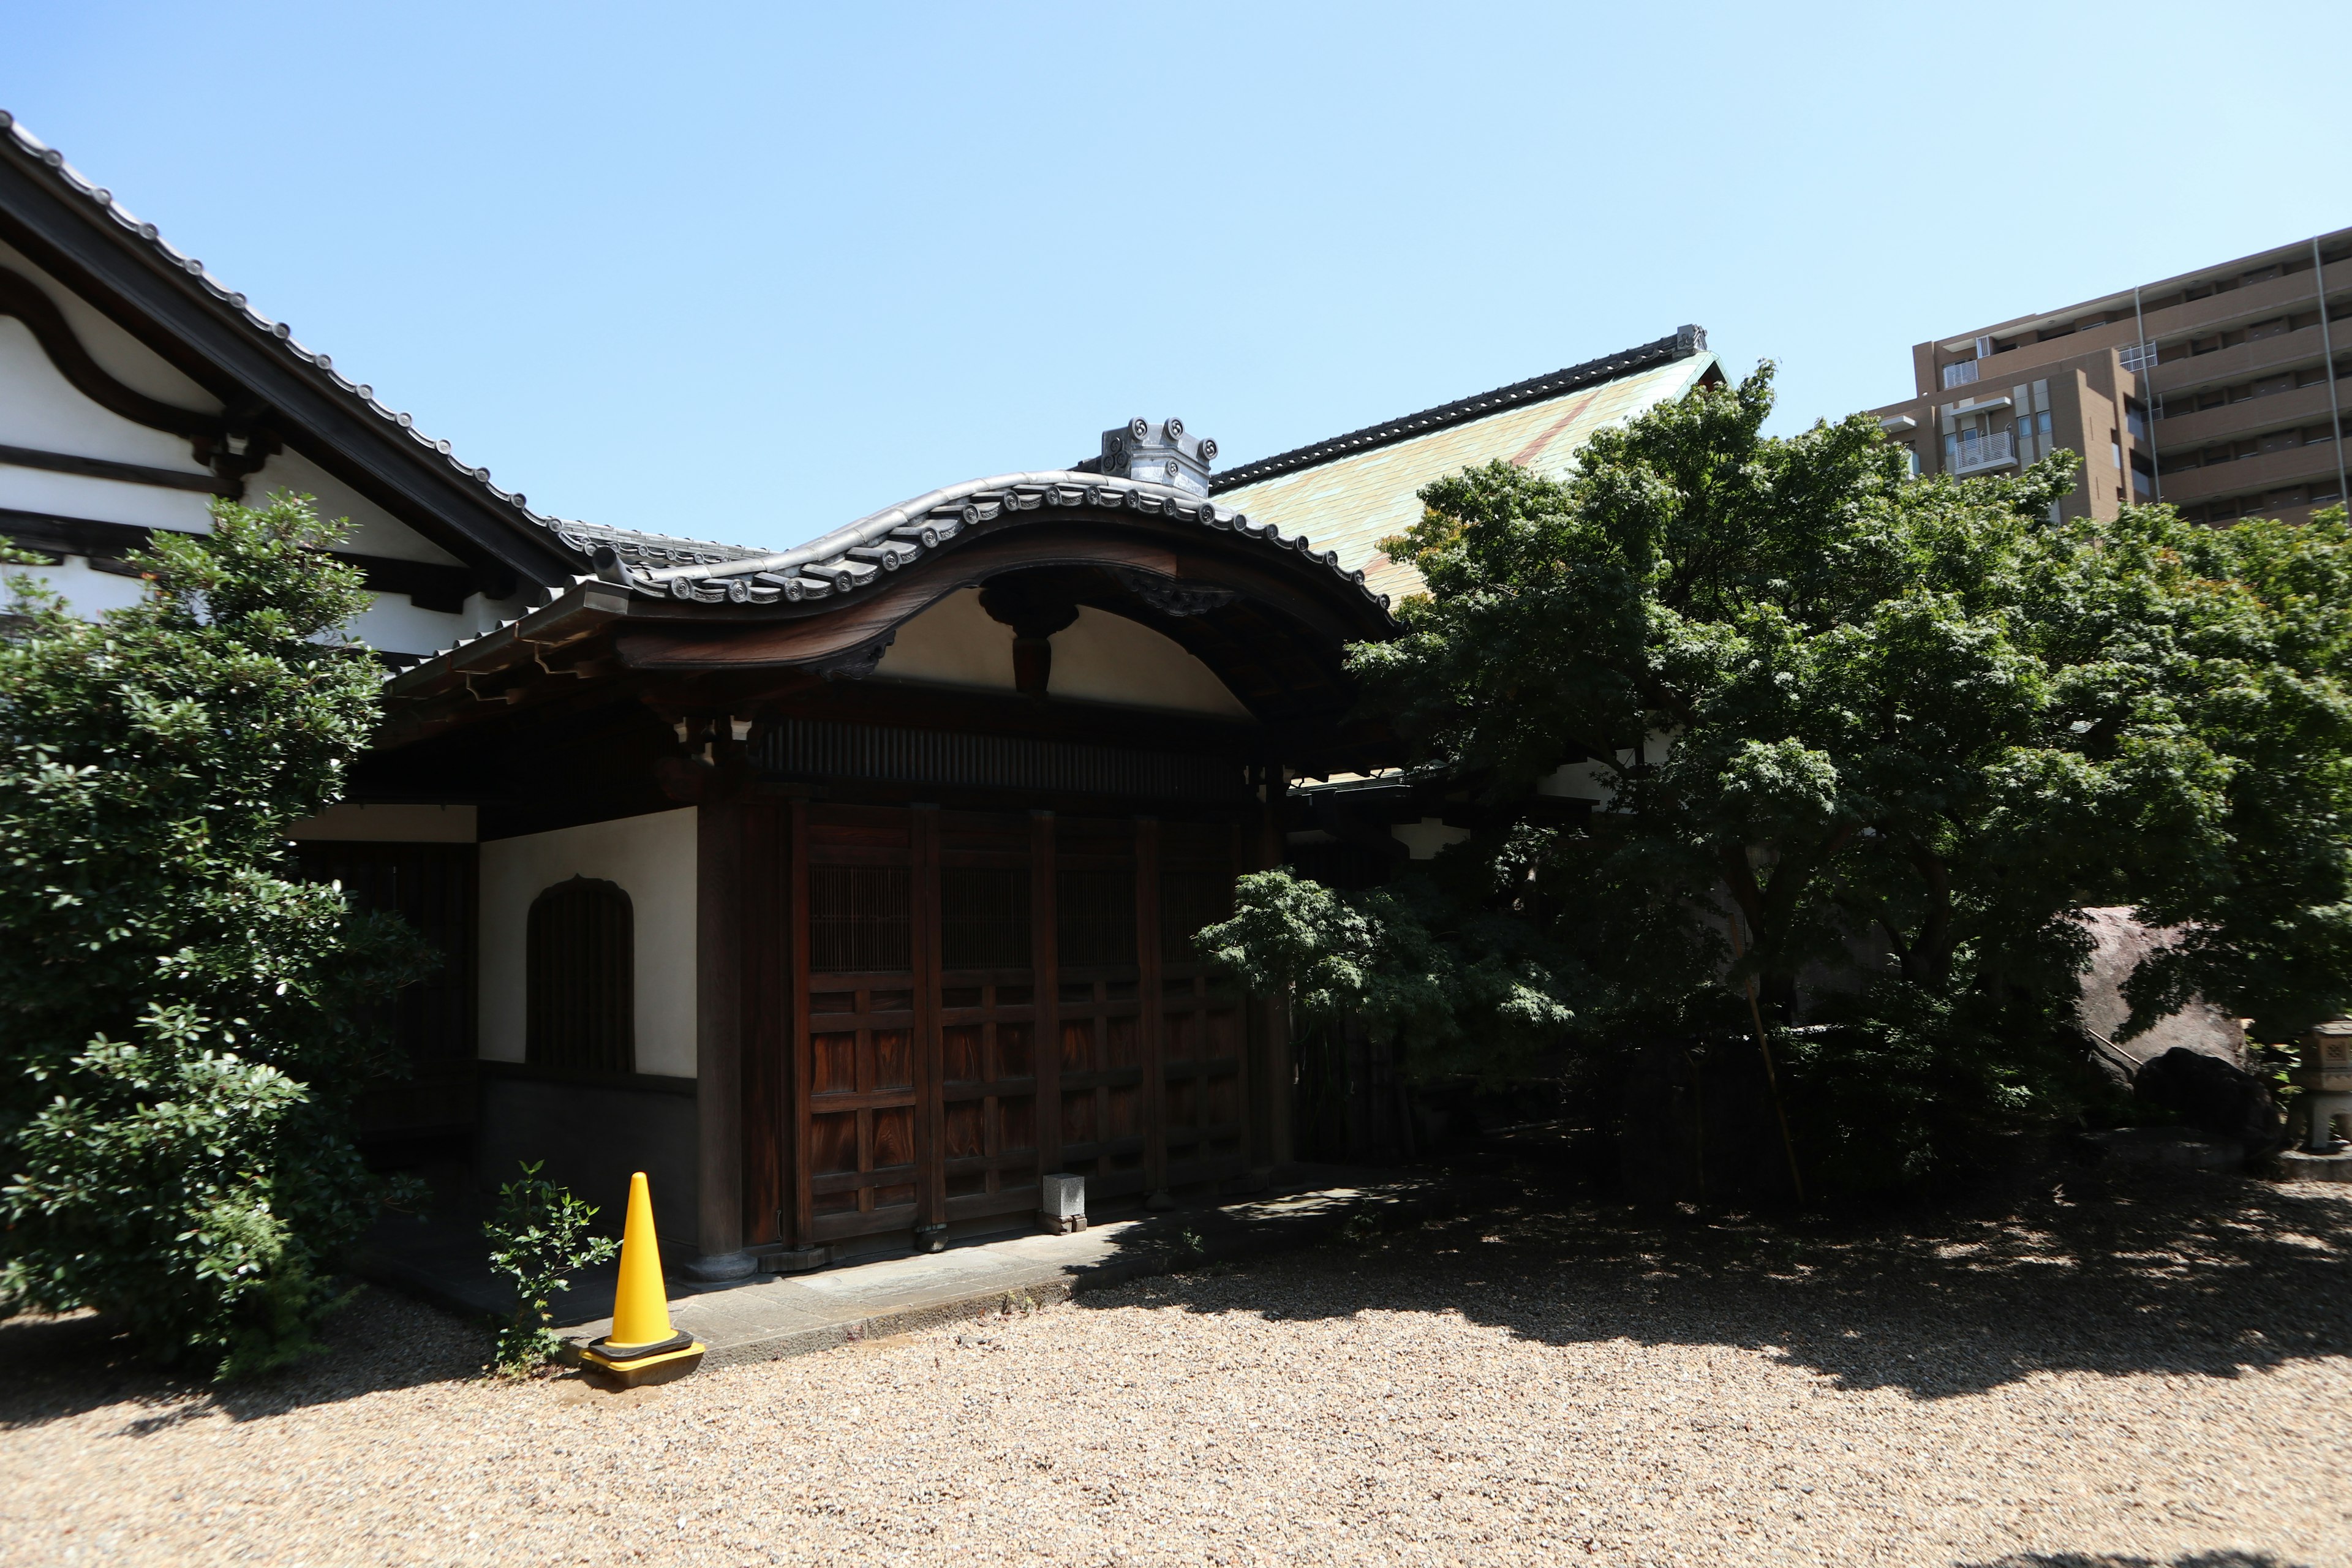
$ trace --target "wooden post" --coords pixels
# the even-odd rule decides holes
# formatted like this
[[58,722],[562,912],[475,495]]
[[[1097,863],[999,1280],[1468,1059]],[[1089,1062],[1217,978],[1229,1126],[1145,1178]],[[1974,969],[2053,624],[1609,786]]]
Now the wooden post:
[[706,803],[697,807],[697,999],[698,1247],[702,1258],[687,1264],[688,1271],[715,1279],[750,1273],[753,1261],[742,1250],[742,1100],[740,1028],[741,809],[734,802]]
[[1054,813],[1033,811],[1031,842],[1033,982],[1037,1139],[1041,1176],[1062,1170],[1058,944],[1056,856]]
[[791,1189],[784,1162],[789,1106],[790,1015],[789,934],[784,923],[789,897],[784,854],[785,813],[776,802],[751,800],[740,807],[742,833],[740,1034],[742,1055],[742,1169],[741,1225],[747,1245],[788,1240],[789,1226],[779,1215]]

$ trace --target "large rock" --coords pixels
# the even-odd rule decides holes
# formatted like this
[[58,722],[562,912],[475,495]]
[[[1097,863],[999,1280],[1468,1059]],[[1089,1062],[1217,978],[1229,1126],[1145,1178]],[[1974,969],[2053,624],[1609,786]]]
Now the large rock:
[[2173,1112],[2191,1128],[2242,1145],[2250,1161],[2276,1152],[2285,1142],[2284,1116],[2264,1083],[2231,1063],[2187,1047],[2176,1047],[2141,1064],[2134,1077],[2132,1089],[2137,1099]]
[[[2102,907],[2084,910],[2084,926],[2095,942],[2089,967],[2082,978],[2077,1015],[2085,1027],[2111,1042],[2128,1016],[2130,1007],[2122,995],[2122,985],[2143,958],[2169,941],[2170,932],[2140,922],[2128,907]],[[2143,1063],[2178,1047],[2237,1063],[2243,1061],[2243,1033],[2236,1020],[2200,998],[2158,1022],[2149,1030],[2119,1046],[2120,1052]]]

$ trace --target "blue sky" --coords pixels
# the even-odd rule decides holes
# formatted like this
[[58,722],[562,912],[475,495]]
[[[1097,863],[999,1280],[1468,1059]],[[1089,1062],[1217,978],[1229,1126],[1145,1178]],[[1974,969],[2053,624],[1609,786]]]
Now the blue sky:
[[170,5],[0,0],[0,104],[269,313],[543,510],[744,543],[786,545],[940,483],[1076,459],[1128,416],[1180,415],[1236,462],[1637,343],[1696,321],[1734,369],[1780,362],[1782,430],[1909,394],[1909,344],[2352,223],[2342,63],[2352,57],[2352,6],[1061,5]]

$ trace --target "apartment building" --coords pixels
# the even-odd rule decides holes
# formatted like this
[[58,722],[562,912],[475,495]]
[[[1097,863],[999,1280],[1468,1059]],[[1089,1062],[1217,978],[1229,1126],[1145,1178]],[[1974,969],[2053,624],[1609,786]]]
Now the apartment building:
[[2062,447],[2084,458],[2083,479],[2061,508],[2065,514],[2111,518],[2126,501],[2168,501],[2193,520],[2219,522],[2251,514],[2301,520],[2346,496],[2345,418],[2352,395],[2352,232],[2347,228],[2077,304],[1914,346],[1915,396],[1874,411],[1891,437],[1908,447],[1919,471],[1967,477],[2013,472]]

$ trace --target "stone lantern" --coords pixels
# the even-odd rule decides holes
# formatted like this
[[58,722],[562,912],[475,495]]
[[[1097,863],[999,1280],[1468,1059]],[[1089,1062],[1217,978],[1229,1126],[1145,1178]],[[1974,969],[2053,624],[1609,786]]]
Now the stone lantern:
[[2331,1154],[2338,1150],[2332,1125],[2337,1117],[2352,1117],[2352,1019],[2338,1019],[2315,1026],[2305,1037],[2302,1065],[2294,1078],[2305,1089],[2309,1116],[2305,1152],[2315,1154]]

